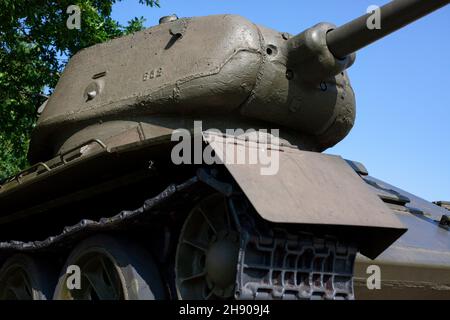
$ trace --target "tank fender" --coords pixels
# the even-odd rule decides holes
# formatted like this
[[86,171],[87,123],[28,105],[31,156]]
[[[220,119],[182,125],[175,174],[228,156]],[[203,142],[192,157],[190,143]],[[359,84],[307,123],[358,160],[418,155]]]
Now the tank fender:
[[[290,146],[285,146],[249,139],[243,139],[219,134],[208,131],[203,133],[204,140],[213,149],[216,156],[229,172],[260,216],[267,221],[280,224],[294,224],[315,226],[336,234],[341,234],[357,243],[360,251],[368,257],[374,259],[400,237],[407,230],[396,216],[366,184],[344,159],[339,156],[303,151]],[[257,163],[242,160],[250,160],[250,154],[256,150],[258,155],[263,154],[274,162],[269,165],[267,161],[258,158]]]

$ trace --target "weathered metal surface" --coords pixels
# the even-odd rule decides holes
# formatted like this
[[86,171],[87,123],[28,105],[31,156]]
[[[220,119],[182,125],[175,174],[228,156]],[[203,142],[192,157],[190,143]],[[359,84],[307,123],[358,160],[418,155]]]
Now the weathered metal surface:
[[[386,194],[386,198],[388,198],[388,194],[397,199],[403,199],[404,207],[407,210],[412,213],[416,213],[437,222],[441,219],[442,215],[448,214],[448,211],[443,208],[421,198],[408,192],[383,181],[371,176],[367,176],[362,178],[371,186],[375,186],[374,192]],[[403,201],[399,201],[400,203]]]
[[[424,250],[417,250],[393,247],[388,250],[390,257],[384,257],[374,261],[370,261],[362,256],[357,257],[355,268],[355,278],[354,282],[355,292],[355,298],[358,300],[367,300],[378,299],[389,300],[393,299],[397,300],[412,299],[450,299],[450,270],[449,265],[436,265],[429,261],[442,260],[440,256],[443,252],[435,252]],[[369,290],[367,286],[367,279],[371,274],[367,274],[367,268],[372,265],[376,265],[380,267],[381,273],[381,286],[380,290]],[[413,258],[423,256],[428,256],[426,264],[420,263]],[[404,259],[400,262],[397,256],[402,257],[407,256],[412,259]],[[448,252],[443,255],[449,256]]]
[[[405,228],[382,201],[368,187],[349,165],[341,157],[303,151],[292,148],[273,145],[266,146],[266,152],[274,157],[278,156],[279,170],[273,175],[260,175],[264,164],[237,164],[237,158],[246,159],[249,153],[263,147],[255,142],[242,140],[231,137],[221,136],[208,132],[205,137],[239,185],[259,214],[266,220],[277,223],[287,223],[335,226],[348,226],[365,229],[365,241],[361,242],[359,249],[369,256],[375,257],[405,232]],[[353,230],[356,236],[358,231]]]
[[[448,211],[396,187],[370,176],[363,179],[369,183],[375,192],[391,193],[393,197],[406,198],[410,200],[402,204],[398,202],[393,202],[387,197],[382,197],[388,202],[393,212],[408,229],[406,233],[374,261],[368,259],[362,256],[358,256],[355,269],[355,290],[357,299],[450,299],[450,232],[439,226],[439,218]],[[366,282],[368,277],[367,266],[376,265],[380,267],[381,275],[381,290],[368,290]]]
[[218,116],[226,124],[225,128],[251,128],[258,121],[266,127],[284,127],[282,135],[290,136],[291,143],[300,145],[311,139],[316,150],[322,150],[335,144],[347,134],[353,125],[355,102],[349,80],[343,68],[339,68],[339,72],[323,79],[326,90],[318,84],[303,83],[300,75],[309,73],[301,69],[308,66],[289,67],[293,77],[286,77],[289,60],[296,56],[291,52],[300,48],[289,48],[290,40],[281,33],[255,24],[242,17],[233,15],[220,15],[170,21],[143,31],[82,50],[70,60],[34,131],[29,154],[32,161],[46,161],[57,154],[94,138],[104,141],[141,123],[143,127],[152,127],[146,138],[151,139],[167,133],[176,128],[190,128],[191,124],[187,121],[180,123],[180,114],[186,119],[196,116],[198,120]]

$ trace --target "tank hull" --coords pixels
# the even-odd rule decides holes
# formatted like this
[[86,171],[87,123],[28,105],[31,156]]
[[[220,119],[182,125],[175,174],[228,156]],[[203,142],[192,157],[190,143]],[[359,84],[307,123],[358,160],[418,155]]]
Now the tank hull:
[[[364,299],[379,298],[446,298],[449,294],[448,285],[441,276],[436,276],[436,270],[448,273],[448,231],[440,227],[430,216],[436,220],[445,210],[370,177],[358,164],[344,161],[338,157],[306,152],[290,147],[282,153],[289,158],[281,161],[280,175],[265,177],[259,173],[259,166],[221,164],[231,179],[233,185],[243,192],[259,218],[271,224],[319,234],[332,234],[347,242],[355,243],[359,251],[375,260],[359,255],[355,265],[355,297]],[[190,196],[183,200],[186,207],[193,207],[198,199],[214,190],[231,197],[221,183],[198,174],[197,168],[204,166],[163,166],[171,161],[167,157],[174,145],[169,136],[150,141],[141,141],[110,148],[98,142],[88,143],[89,150],[79,157],[69,156],[63,161],[54,159],[45,164],[51,171],[46,170],[44,166],[4,186],[0,198],[0,205],[6,209],[0,220],[3,240],[0,244],[1,257],[5,259],[16,253],[35,255],[50,254],[56,250],[63,256],[77,243],[91,233],[117,232],[126,237],[136,237],[128,233],[134,229],[111,217],[95,226],[87,221],[96,221],[101,211],[103,217],[117,212],[115,208],[129,207],[145,198],[145,194],[158,194],[172,182],[195,177],[195,188],[189,184],[179,190]],[[314,187],[304,174],[318,171],[312,167],[318,165],[330,175],[318,188],[322,190],[321,197],[301,197],[301,191],[307,184],[312,191]],[[381,268],[382,290],[368,290],[366,284],[368,278],[367,267],[375,264]],[[262,179],[278,190],[280,196],[270,201],[281,201],[277,206],[264,206],[267,190],[254,187],[262,183]],[[216,138],[211,141],[211,132],[204,134],[204,143],[211,143],[219,154],[224,141]],[[283,197],[290,193],[279,186],[296,184],[300,196],[293,199]],[[25,205],[16,200],[33,191],[40,190],[34,206],[32,200]],[[357,222],[361,217],[356,208],[353,215],[349,211],[352,207],[357,208],[358,198],[366,208],[365,223]],[[23,226],[24,221],[34,221],[42,226],[37,233],[17,226]],[[234,137],[224,137],[242,144],[242,148],[255,147],[256,142]],[[328,196],[336,194],[352,203],[340,206]],[[339,181],[342,186],[348,183],[356,189],[332,189]],[[163,212],[173,211],[172,205],[166,205],[158,211]],[[68,225],[67,221],[83,221],[74,226]],[[283,214],[273,215],[271,208],[275,208]],[[376,257],[399,237],[393,245],[378,257]],[[332,215],[345,209],[340,218]],[[83,180],[87,172],[93,173],[89,179]],[[431,235],[427,238],[419,237],[423,232]],[[107,225],[106,221],[114,221],[115,226]],[[71,180],[71,185],[57,182]],[[47,188],[51,185],[59,185],[58,189]],[[166,254],[170,257],[175,252],[168,250]],[[157,244],[152,250],[162,250]],[[11,237],[20,241],[8,242]],[[392,204],[392,199],[397,199],[397,204]],[[404,273],[409,268],[416,271]],[[121,198],[117,202],[110,198]]]

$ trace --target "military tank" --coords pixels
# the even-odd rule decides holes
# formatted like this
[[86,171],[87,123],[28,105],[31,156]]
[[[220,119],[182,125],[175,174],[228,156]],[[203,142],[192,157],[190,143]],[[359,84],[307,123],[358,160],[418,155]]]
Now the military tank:
[[[105,300],[160,299],[303,299],[450,298],[450,241],[448,211],[370,176],[364,165],[322,152],[345,138],[355,121],[355,96],[346,71],[354,63],[356,51],[417,19],[448,4],[448,0],[394,0],[381,8],[382,29],[367,28],[368,14],[339,27],[323,22],[295,36],[254,24],[241,16],[224,15],[190,18],[164,17],[155,27],[82,50],[71,58],[49,100],[39,109],[40,117],[32,136],[29,152],[31,167],[8,179],[0,188],[0,299],[69,299]],[[372,291],[367,285],[367,270],[375,265],[382,271],[382,287]]]

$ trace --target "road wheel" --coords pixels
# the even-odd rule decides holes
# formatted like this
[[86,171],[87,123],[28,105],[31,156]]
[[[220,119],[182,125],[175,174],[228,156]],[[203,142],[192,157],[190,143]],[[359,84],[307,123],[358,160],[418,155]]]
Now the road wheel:
[[22,254],[17,254],[8,259],[0,270],[0,300],[44,300],[51,299],[56,277],[52,273],[52,268],[38,260]]
[[226,198],[219,194],[215,194],[201,201],[191,212],[187,218],[181,231],[176,254],[176,281],[177,291],[179,299],[196,300],[231,299],[234,295],[239,248],[239,235],[236,231],[228,210]]
[[[157,268],[152,258],[147,251],[137,244],[122,238],[103,235],[99,235],[87,239],[78,245],[71,253],[61,273],[54,295],[54,300],[147,300],[164,299],[164,288]],[[72,266],[79,267],[79,288],[74,287],[76,281],[72,282],[71,278],[76,274]]]

